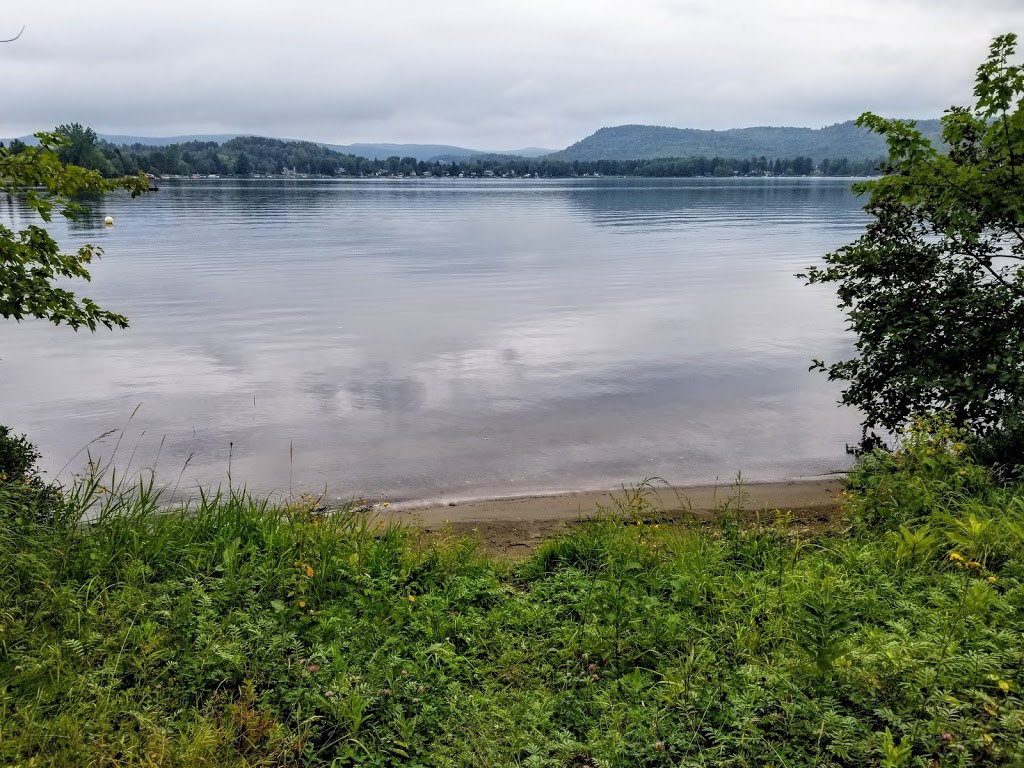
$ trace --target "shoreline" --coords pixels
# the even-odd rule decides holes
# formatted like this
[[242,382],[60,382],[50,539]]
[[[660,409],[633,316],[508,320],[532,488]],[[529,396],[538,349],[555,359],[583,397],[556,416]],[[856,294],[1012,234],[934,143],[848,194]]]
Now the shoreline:
[[[448,502],[438,500],[402,503],[375,511],[384,519],[418,528],[425,534],[476,535],[488,551],[494,554],[517,557],[527,555],[546,539],[602,512],[622,512],[625,500],[634,490],[627,489],[595,490],[488,498]],[[752,483],[744,483],[739,490],[736,485],[650,486],[645,490],[646,512],[656,511],[669,521],[685,517],[708,521],[727,503],[749,515],[775,511],[790,512],[790,526],[813,528],[831,524],[836,520],[839,510],[837,495],[843,490],[845,475],[838,473],[823,477]]]

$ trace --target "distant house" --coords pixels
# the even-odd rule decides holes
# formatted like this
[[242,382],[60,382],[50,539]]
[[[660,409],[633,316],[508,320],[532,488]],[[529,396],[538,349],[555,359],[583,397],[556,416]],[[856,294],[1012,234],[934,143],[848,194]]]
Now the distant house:
[[483,176],[493,178],[495,175],[494,171],[490,170],[486,170],[483,172]]
[[282,168],[282,176],[287,177],[297,177],[297,168],[293,167],[291,170],[286,167]]

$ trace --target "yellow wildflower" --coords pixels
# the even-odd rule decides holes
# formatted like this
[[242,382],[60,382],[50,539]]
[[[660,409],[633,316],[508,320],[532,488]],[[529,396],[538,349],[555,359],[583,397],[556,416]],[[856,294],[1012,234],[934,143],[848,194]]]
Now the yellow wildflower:
[[955,561],[962,562],[964,558],[962,555],[956,552],[952,552],[949,556],[949,560]]
[[980,569],[983,567],[981,563],[976,561],[971,561],[967,563],[967,567],[973,569]]
[[414,603],[416,599],[416,596],[412,594],[408,594],[408,599],[410,603]]
[[305,608],[306,604],[305,601],[301,601],[301,599],[298,603],[299,607],[301,608]]
[[967,473],[967,471],[965,470],[960,470],[959,474],[964,477]]
[[989,576],[988,579],[989,583],[995,584],[998,580],[997,577],[993,576]]
[[652,527],[656,530],[658,530],[660,529],[660,525],[659,524],[656,524]]
[[305,571],[308,578],[313,578],[314,575],[314,571],[311,566],[307,565],[305,567]]

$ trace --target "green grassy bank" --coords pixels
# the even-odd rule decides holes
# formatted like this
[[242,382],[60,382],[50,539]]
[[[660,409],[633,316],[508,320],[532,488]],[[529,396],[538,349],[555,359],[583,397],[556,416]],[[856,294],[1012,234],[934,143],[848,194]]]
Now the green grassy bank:
[[489,560],[470,539],[430,538],[347,511],[322,514],[306,503],[278,509],[238,495],[204,497],[181,513],[162,513],[148,488],[109,490],[87,477],[61,502],[43,498],[16,477],[0,484],[0,765],[337,766],[923,766],[1024,765],[1024,488],[1003,486],[970,461],[957,433],[923,424],[894,455],[876,454],[857,467],[845,505],[849,520],[842,530],[804,538],[791,533],[784,514],[767,513],[751,524],[726,508],[718,525],[635,523],[657,517],[638,494],[624,519],[613,515],[549,542],[522,564]]

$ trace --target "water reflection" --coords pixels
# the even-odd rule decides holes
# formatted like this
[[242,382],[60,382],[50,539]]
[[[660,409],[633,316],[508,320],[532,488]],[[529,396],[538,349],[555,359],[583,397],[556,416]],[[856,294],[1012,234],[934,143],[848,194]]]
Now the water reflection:
[[[827,471],[845,463],[844,445],[856,436],[855,415],[835,409],[836,388],[806,372],[809,358],[843,355],[849,343],[829,293],[802,286],[792,274],[855,235],[864,221],[846,182],[825,180],[592,181],[578,182],[246,182],[162,183],[159,192],[134,202],[116,195],[103,203],[117,223],[113,230],[54,227],[65,245],[94,241],[107,248],[87,295],[132,319],[129,332],[84,336],[34,323],[0,327],[2,420],[34,435],[55,467],[143,404],[124,442],[138,447],[136,462],[151,463],[164,436],[161,462],[173,476],[190,454],[187,482],[204,485],[225,478],[228,443],[233,443],[233,476],[260,490],[327,486],[334,495],[388,493],[395,497],[503,493],[615,484],[657,474],[678,482],[705,481],[741,470],[764,479]],[[9,204],[0,216],[18,218]]]

